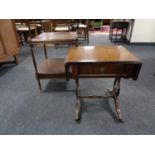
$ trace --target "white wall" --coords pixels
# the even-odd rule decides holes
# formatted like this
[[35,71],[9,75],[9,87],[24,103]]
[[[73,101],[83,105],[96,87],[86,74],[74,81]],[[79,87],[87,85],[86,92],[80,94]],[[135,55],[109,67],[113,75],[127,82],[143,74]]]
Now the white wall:
[[131,37],[130,42],[145,42],[143,43],[147,42],[145,43],[150,42],[155,43],[155,19],[136,19],[133,26],[133,29]]

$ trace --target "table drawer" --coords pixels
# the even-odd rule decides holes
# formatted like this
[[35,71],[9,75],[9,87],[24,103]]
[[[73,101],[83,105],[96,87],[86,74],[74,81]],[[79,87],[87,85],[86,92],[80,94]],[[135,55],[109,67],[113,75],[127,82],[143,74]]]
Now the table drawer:
[[123,64],[81,64],[83,65],[79,65],[78,68],[78,73],[81,74],[125,74],[127,71],[127,65]]

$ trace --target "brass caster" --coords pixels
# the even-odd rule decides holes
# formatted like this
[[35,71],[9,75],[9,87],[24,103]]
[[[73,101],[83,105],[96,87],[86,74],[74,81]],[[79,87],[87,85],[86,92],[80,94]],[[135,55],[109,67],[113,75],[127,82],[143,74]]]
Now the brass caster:
[[80,113],[76,111],[75,114],[75,120],[78,124],[80,122],[81,118],[81,117]]
[[81,106],[78,100],[76,104],[75,115],[75,121],[79,122],[81,119],[81,114],[80,109],[81,107],[79,106]]
[[122,119],[118,119],[118,120],[120,123],[124,123],[124,120]]

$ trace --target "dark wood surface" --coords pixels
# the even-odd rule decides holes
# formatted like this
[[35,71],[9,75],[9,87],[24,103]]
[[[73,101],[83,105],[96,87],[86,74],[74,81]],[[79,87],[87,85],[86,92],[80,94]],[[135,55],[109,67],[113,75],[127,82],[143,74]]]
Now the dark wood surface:
[[67,56],[66,61],[67,63],[90,62],[128,62],[126,63],[140,62],[140,60],[134,55],[125,48],[122,46],[84,46],[82,47],[78,46],[80,47],[75,47],[69,48],[69,52]]
[[52,74],[53,76],[51,77],[55,78],[53,77],[58,78],[66,78],[66,74],[64,62],[65,62],[65,59],[63,58],[52,58],[50,59],[46,59],[39,65],[38,69],[38,73],[41,78],[47,78],[49,77],[50,79]]
[[[41,90],[41,86],[40,79],[57,78],[61,78],[66,79],[66,74],[65,61],[65,57],[64,59],[60,58],[50,58],[49,60],[46,47],[46,44],[74,44],[76,47],[78,43],[77,37],[78,37],[76,32],[44,32],[29,40],[31,48],[32,57],[34,66],[35,67],[36,77],[37,78],[40,90]],[[33,49],[35,44],[42,44],[44,48],[45,59],[41,64],[37,65],[37,62],[35,57],[35,53]]]
[[66,65],[70,66],[72,69],[72,75],[75,79],[77,75],[78,76],[85,77],[89,76],[94,77],[99,77],[103,76],[108,77],[119,77],[130,78],[130,77],[136,80],[138,76],[138,74],[140,70],[141,65],[141,61],[134,55],[122,46],[85,46],[83,47],[73,47],[69,49],[68,54],[66,60]]
[[33,37],[30,41],[33,43],[59,43],[57,44],[66,43],[72,43],[76,42],[78,37],[76,32],[45,32],[43,33],[42,33],[34,38]]
[[[113,98],[116,110],[118,120],[122,122],[123,122],[123,119],[122,114],[120,108],[118,96],[119,96],[120,88],[120,82],[121,78],[131,78],[135,80],[138,78],[139,72],[142,64],[140,60],[134,55],[122,46],[85,46],[81,47],[75,47],[69,48],[68,54],[65,61],[67,74],[68,79],[71,78],[75,79],[76,83],[76,98],[75,119],[77,121],[79,121],[81,117],[81,104],[80,99],[88,98],[92,99],[95,98]],[[107,95],[99,96],[83,96],[80,94],[79,81],[80,78],[112,78],[116,79],[114,81],[112,90],[108,90],[106,94]]]

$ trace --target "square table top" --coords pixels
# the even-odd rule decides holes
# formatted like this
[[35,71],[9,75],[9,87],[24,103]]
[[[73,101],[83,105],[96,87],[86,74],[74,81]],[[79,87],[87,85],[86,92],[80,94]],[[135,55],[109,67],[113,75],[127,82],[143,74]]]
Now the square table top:
[[50,43],[54,42],[52,43],[57,42],[61,42],[59,43],[67,41],[72,41],[77,40],[78,37],[77,32],[44,32],[40,34],[30,40],[32,43],[45,43],[52,42]]
[[114,62],[131,63],[141,63],[141,62],[138,58],[125,48],[122,46],[80,46],[82,47],[78,46],[80,47],[73,47],[69,48],[68,54],[66,58],[66,63],[73,63],[98,62]]

